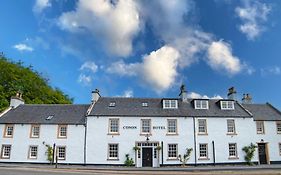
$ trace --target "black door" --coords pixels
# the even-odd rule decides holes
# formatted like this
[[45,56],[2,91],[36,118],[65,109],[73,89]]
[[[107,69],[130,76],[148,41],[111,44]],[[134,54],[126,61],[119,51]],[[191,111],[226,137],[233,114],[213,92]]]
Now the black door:
[[142,166],[145,167],[152,167],[152,148],[142,148]]
[[267,164],[266,150],[266,146],[265,143],[259,143],[258,145],[259,159],[260,164]]

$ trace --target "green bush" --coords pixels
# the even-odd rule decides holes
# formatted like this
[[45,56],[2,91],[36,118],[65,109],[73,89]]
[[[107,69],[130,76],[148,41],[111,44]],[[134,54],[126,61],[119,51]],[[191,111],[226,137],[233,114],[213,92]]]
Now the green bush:
[[257,147],[257,146],[252,143],[248,146],[244,146],[242,149],[245,153],[246,155],[244,157],[245,160],[248,165],[253,165],[252,160],[254,156],[254,153]]
[[124,164],[129,167],[134,165],[134,163],[133,159],[129,157],[129,154],[124,155],[126,156],[126,160],[125,160]]

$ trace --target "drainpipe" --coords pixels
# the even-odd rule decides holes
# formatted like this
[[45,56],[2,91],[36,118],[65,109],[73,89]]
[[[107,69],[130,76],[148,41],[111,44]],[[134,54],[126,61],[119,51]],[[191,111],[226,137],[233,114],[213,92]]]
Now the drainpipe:
[[194,158],[195,161],[195,166],[197,166],[197,151],[196,147],[197,149],[196,144],[196,128],[195,121],[195,117],[193,117],[193,124],[194,134],[193,132],[194,136],[194,153],[195,157],[194,155],[195,159]]
[[162,147],[161,152],[161,157],[162,163],[161,161],[161,166],[163,166],[163,141],[161,141],[161,149]]
[[84,126],[85,130],[84,135],[84,166],[86,166],[86,150],[87,136],[87,116],[85,116],[85,121]]
[[212,141],[213,155],[213,165],[214,167],[216,163],[215,158],[215,145],[214,141]]

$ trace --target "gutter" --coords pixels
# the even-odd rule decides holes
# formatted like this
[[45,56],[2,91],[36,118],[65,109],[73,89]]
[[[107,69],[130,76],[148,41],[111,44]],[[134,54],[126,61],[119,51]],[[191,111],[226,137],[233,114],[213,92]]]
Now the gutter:
[[86,157],[86,153],[87,149],[86,151],[87,146],[86,148],[87,140],[87,114],[85,117],[84,130],[85,128],[84,137],[84,167],[86,165],[87,161]]
[[194,138],[193,137],[194,141],[194,154],[195,160],[194,158],[195,166],[197,166],[197,150],[196,143],[197,145],[196,141],[197,143],[196,136],[196,130],[195,126],[196,128],[195,121],[195,117],[193,117],[193,130],[194,128],[193,132],[194,136],[193,134]]

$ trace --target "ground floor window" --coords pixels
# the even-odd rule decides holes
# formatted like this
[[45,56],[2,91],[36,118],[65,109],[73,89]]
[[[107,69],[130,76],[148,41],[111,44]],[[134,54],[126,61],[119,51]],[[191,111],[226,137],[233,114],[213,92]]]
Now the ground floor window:
[[108,147],[108,159],[118,159],[118,144],[109,144]]
[[37,158],[38,146],[30,146],[29,149],[29,158],[32,159],[36,159]]
[[177,158],[178,146],[177,144],[168,144],[168,157],[169,159],[173,159]]
[[208,144],[207,144],[203,143],[205,144],[199,144],[199,158],[208,158]]
[[59,160],[65,160],[66,158],[66,147],[64,146],[57,146],[57,155]]
[[236,159],[237,155],[237,144],[235,143],[229,143],[229,157],[231,158],[235,157]]
[[11,150],[11,145],[2,145],[1,154],[1,158],[4,159],[9,159],[10,158]]

